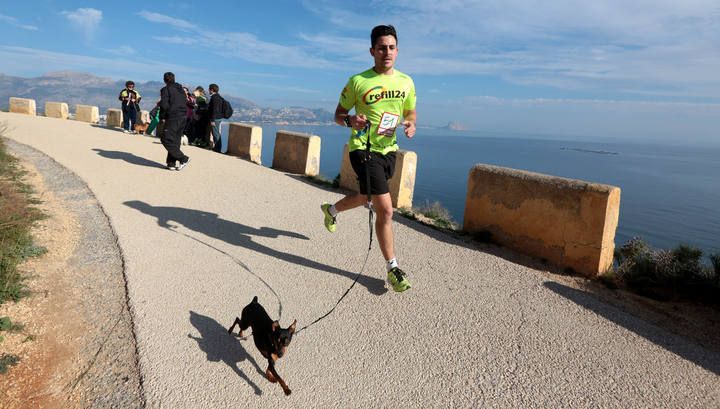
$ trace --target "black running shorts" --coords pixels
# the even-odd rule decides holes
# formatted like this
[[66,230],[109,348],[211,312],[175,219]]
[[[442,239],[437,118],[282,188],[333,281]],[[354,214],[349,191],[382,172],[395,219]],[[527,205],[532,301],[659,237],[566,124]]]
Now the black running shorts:
[[370,152],[369,160],[365,161],[369,154],[364,150],[359,149],[348,153],[352,167],[358,177],[361,194],[367,194],[367,185],[366,168],[369,172],[370,176],[370,191],[372,195],[377,195],[389,193],[388,180],[393,176],[395,168],[396,152],[389,152],[386,156],[376,152]]

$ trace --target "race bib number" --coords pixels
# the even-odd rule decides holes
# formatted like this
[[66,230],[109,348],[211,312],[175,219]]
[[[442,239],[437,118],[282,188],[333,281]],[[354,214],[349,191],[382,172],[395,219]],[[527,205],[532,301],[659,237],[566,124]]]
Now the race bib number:
[[392,113],[384,112],[380,120],[380,123],[378,127],[378,135],[391,136],[391,138],[394,134],[399,122],[400,116]]

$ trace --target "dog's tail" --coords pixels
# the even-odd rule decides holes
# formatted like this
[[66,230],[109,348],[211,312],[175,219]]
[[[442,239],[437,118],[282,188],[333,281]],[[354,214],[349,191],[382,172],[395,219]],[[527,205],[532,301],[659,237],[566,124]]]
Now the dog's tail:
[[255,296],[252,301],[252,303],[258,303],[258,298],[259,297]]

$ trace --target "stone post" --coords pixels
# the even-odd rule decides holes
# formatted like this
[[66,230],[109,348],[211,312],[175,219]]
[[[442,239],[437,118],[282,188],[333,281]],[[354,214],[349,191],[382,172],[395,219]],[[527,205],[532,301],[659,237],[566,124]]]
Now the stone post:
[[[417,165],[417,153],[410,151],[400,150],[396,152],[396,158],[395,171],[392,178],[388,181],[393,207],[398,208],[412,208],[412,204]],[[344,145],[343,156],[340,175],[340,187],[359,193],[359,186],[357,177],[350,163],[347,144]]]
[[26,114],[27,115],[36,116],[36,103],[34,99],[29,99],[13,97],[9,97],[9,112],[14,113]]
[[262,128],[246,124],[229,122],[228,146],[227,154],[245,159],[261,165],[262,141]]
[[121,109],[114,109],[112,108],[107,110],[106,115],[106,127],[122,127],[123,121],[123,114]]
[[315,176],[319,174],[320,162],[321,138],[315,135],[285,131],[278,131],[276,135],[272,168],[283,171],[310,176]]
[[463,228],[466,232],[483,234],[492,241],[535,257],[542,258],[562,267],[568,267],[582,274],[592,276],[603,273],[612,266],[615,234],[618,223],[621,191],[618,187],[481,164],[477,164],[471,169],[469,175]]
[[97,106],[81,105],[76,105],[75,120],[84,122],[93,123],[99,123],[99,109]]
[[68,119],[69,115],[69,109],[67,103],[57,102],[45,102],[45,116],[47,117],[63,119]]

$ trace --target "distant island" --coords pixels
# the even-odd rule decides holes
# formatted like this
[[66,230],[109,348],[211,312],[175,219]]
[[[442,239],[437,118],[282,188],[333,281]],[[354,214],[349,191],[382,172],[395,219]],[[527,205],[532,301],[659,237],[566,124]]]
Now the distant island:
[[578,148],[570,148],[562,147],[561,150],[569,150],[581,152],[598,154],[613,155],[619,155],[619,152],[606,151],[600,150],[593,150]]
[[458,122],[450,122],[442,129],[445,129],[455,131],[465,131],[467,130],[465,126]]
[[[15,97],[35,99],[39,113],[44,112],[45,101],[67,102],[72,113],[76,104],[97,105],[103,115],[108,108],[119,108],[118,95],[123,88],[125,80],[100,77],[88,73],[71,71],[48,72],[37,78],[27,78],[11,76],[0,73],[0,108],[8,109],[9,97]],[[288,125],[330,125],[334,123],[334,114],[326,110],[301,107],[270,108],[261,106],[247,99],[222,93],[223,97],[233,105],[234,114],[230,120],[263,124]],[[165,85],[160,81],[136,82],[136,88],[143,97],[140,107],[145,110],[151,110],[159,98],[159,91]],[[190,88],[194,88],[194,84],[186,84]]]

